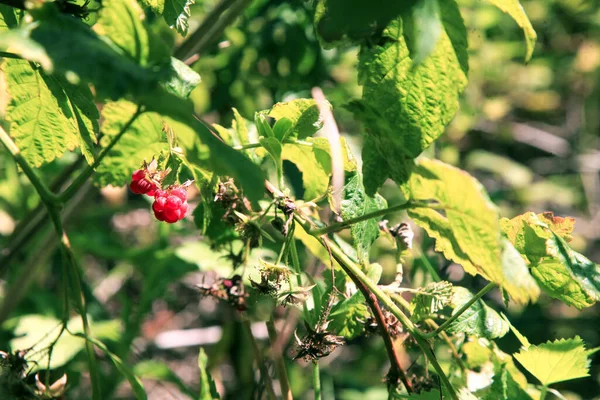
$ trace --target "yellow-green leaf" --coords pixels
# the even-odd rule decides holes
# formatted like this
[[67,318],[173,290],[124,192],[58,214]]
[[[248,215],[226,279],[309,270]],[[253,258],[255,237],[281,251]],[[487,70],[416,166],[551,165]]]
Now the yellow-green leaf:
[[436,203],[434,207],[418,207],[408,209],[408,215],[432,237],[436,239],[435,251],[443,252],[446,257],[462,265],[465,271],[473,275],[478,274],[503,287],[516,302],[523,303],[536,300],[539,294],[539,289],[528,271],[524,262],[514,255],[513,246],[502,239],[498,212],[480,183],[464,171],[438,161],[422,159],[417,164],[406,187],[411,201],[427,202],[432,201]]
[[580,309],[594,305],[600,298],[600,266],[594,263],[582,255],[572,250],[566,243],[565,238],[569,239],[573,228],[574,220],[569,218],[562,219],[547,213],[537,215],[530,212],[511,219],[501,219],[501,225],[506,235],[530,266],[531,273],[541,287],[551,296]]
[[[480,337],[491,339],[502,337],[508,332],[509,326],[503,318],[494,310],[489,307],[481,300],[477,300],[464,312],[448,326],[447,331],[451,333],[463,333]],[[472,299],[473,295],[465,288],[456,286],[452,288],[453,293],[450,302],[450,306],[454,308],[453,315],[464,305]]]
[[526,52],[525,61],[529,61],[533,53],[535,45],[537,39],[537,35],[519,0],[489,0],[492,4],[498,8],[503,12],[511,16],[523,31],[524,32],[527,50]]
[[516,354],[514,354],[515,359],[528,371],[538,379],[545,386],[555,383],[589,376],[589,367],[590,361],[588,358],[589,352],[585,348],[583,340],[577,336],[575,338],[569,339],[562,339],[551,342],[550,341],[536,346],[532,345]]

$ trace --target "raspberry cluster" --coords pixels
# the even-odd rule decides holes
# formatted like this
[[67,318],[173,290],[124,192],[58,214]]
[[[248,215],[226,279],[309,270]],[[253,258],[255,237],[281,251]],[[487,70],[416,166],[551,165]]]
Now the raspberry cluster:
[[164,190],[158,189],[155,193],[155,200],[152,206],[155,216],[159,221],[163,221],[169,223],[174,223],[184,218],[188,209],[187,196],[187,191],[184,187],[180,186]]
[[148,175],[147,170],[143,169],[135,171],[132,175],[132,180],[130,184],[130,188],[133,193],[138,194],[145,194],[149,196],[154,196],[157,187],[156,183],[152,181]]
[[184,218],[188,209],[187,196],[187,188],[193,181],[188,181],[181,185],[172,185],[165,189],[161,189],[161,184],[166,175],[170,172],[170,168],[164,171],[159,171],[157,162],[154,159],[150,164],[144,163],[142,169],[136,170],[132,175],[132,180],[129,186],[133,193],[138,194],[145,194],[155,198],[152,208],[157,219],[168,223],[174,223]]

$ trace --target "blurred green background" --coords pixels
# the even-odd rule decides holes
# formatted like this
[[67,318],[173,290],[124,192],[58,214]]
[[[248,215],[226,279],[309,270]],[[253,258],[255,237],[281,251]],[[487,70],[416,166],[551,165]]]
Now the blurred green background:
[[[459,0],[469,34],[470,60],[469,84],[458,115],[428,154],[467,170],[482,182],[506,218],[528,211],[548,211],[578,219],[572,247],[598,263],[600,258],[600,3],[594,0],[526,0],[522,2],[537,32],[538,42],[531,62],[524,64],[525,46],[520,28],[508,17],[482,0]],[[73,247],[85,272],[95,333],[141,374],[151,399],[184,399],[187,388],[198,389],[197,364],[198,346],[203,343],[219,390],[230,399],[250,398],[262,389],[254,386],[251,350],[234,309],[199,297],[193,285],[200,282],[201,273],[215,268],[222,275],[232,274],[226,261],[203,241],[191,218],[171,227],[151,219],[149,202],[123,188],[88,188],[65,211]],[[230,126],[233,106],[250,120],[256,111],[270,107],[273,103],[297,97],[310,97],[311,87],[321,87],[332,106],[340,129],[359,157],[361,127],[344,108],[344,103],[361,95],[356,76],[357,48],[322,50],[313,30],[311,2],[272,0],[255,0],[243,15],[193,68],[202,75],[202,83],[192,94],[197,113],[209,121]],[[51,229],[43,224],[7,265],[1,265],[0,349],[7,350],[16,330],[36,331],[44,320],[17,318],[32,315],[61,318],[61,267]],[[321,361],[324,399],[385,398],[386,392],[381,380],[387,369],[382,341],[376,338],[358,338]],[[543,296],[536,305],[505,310],[512,322],[533,343],[580,334],[589,348],[600,346],[600,305],[580,311]],[[30,184],[17,170],[5,151],[0,148],[0,250],[11,245],[18,222],[39,202]],[[417,256],[405,268],[405,285],[418,286],[428,282],[425,259],[439,269],[441,277],[477,290],[485,284],[432,253],[432,241],[417,230]],[[569,399],[600,399],[600,354],[592,356],[591,377],[555,386]],[[70,389],[67,398],[84,399],[90,393],[85,361],[81,352],[55,371],[57,377],[67,371]],[[310,396],[310,367],[304,363],[290,362],[290,379],[297,398]],[[384,281],[394,279],[395,263],[392,248],[385,238],[379,239],[371,257],[384,265]],[[128,386],[104,364],[106,394],[121,399],[132,398]],[[59,178],[62,171],[73,163],[77,155],[69,154],[39,171],[50,182]],[[192,8],[191,32],[196,28],[216,2],[199,0]],[[148,19],[165,40],[177,44],[183,39],[150,14]],[[389,182],[380,190],[392,205],[400,201],[399,190]],[[505,352],[512,353],[520,347],[510,334],[497,342]],[[300,187],[298,171],[286,165],[292,187]],[[504,309],[499,292],[488,301],[497,309]],[[303,258],[306,264],[316,262],[310,257]],[[65,347],[82,345],[76,340]],[[264,335],[257,323],[257,336]]]

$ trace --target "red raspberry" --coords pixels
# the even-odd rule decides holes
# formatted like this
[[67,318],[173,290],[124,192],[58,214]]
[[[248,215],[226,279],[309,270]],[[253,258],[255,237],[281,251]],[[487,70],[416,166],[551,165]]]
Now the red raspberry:
[[155,216],[160,221],[164,221],[168,223],[174,223],[184,218],[188,209],[187,198],[187,190],[183,187],[176,187],[165,190],[157,189],[155,191],[155,200],[152,206]]
[[150,196],[154,195],[157,188],[156,184],[148,178],[145,170],[136,170],[132,175],[132,180],[130,184],[130,188],[134,194],[146,194]]

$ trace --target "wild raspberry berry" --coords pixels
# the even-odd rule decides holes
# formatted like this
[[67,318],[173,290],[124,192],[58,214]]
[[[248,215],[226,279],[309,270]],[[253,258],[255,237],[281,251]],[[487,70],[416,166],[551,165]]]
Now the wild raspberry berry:
[[130,184],[130,188],[134,194],[146,194],[150,196],[153,196],[157,187],[155,183],[151,180],[149,178],[145,170],[136,170],[132,175],[132,180]]
[[185,187],[176,187],[164,190],[156,189],[155,194],[155,200],[152,207],[156,218],[160,221],[163,221],[169,223],[174,223],[184,218],[188,209],[187,196],[187,191]]

